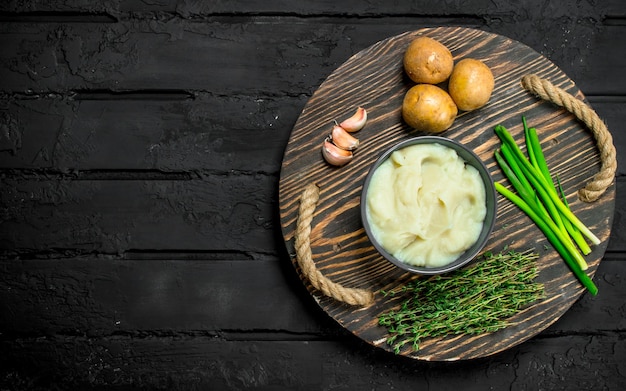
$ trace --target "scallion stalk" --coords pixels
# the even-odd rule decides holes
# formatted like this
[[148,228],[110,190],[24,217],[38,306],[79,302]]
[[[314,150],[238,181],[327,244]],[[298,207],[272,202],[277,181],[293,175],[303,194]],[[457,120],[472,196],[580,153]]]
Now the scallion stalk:
[[[567,230],[574,241],[578,246],[584,255],[588,255],[591,251],[591,249],[578,229],[575,227],[566,219],[564,222]],[[569,205],[566,198],[558,176],[557,175],[556,179],[558,187],[563,202],[569,209]],[[580,266],[585,270],[587,269],[587,264]]]
[[529,150],[534,158],[531,161],[537,169],[544,177],[548,182],[554,184],[547,163],[535,128],[528,128],[527,133],[527,144],[531,146]]
[[516,162],[512,157],[508,147],[506,145],[502,145],[502,149],[496,150],[495,157],[498,164],[501,168],[505,176],[513,186],[522,199],[538,213],[541,216],[549,218],[549,214],[543,204],[539,199],[535,191],[528,181]]
[[[554,180],[553,180],[549,169],[535,128],[528,128],[523,117],[527,142],[529,146],[528,151],[535,157],[530,161],[544,177],[548,183],[554,184]],[[578,229],[572,225],[568,219],[563,219],[563,225],[570,236],[581,250],[584,255],[590,254],[591,250],[589,246]],[[563,202],[567,208],[571,210],[557,176],[558,190],[555,185],[555,190],[559,193]],[[586,263],[580,266],[585,270],[588,268]]]
[[523,115],[522,119],[524,132],[526,143],[527,153],[530,161],[533,166],[538,167],[537,156],[537,152],[533,149],[535,149],[535,145],[531,141],[531,128],[528,127],[525,117]]
[[561,232],[551,220],[542,219],[525,201],[498,182],[495,182],[495,188],[499,193],[508,199],[526,213],[541,230],[550,242],[565,261],[574,274],[588,291],[593,295],[597,294],[598,290],[596,286],[586,273],[580,268],[577,256],[581,257],[579,252],[574,248],[570,240],[563,238]]
[[594,244],[600,244],[601,242],[562,202],[555,190],[553,185],[548,184],[546,180],[530,163],[524,156],[520,149],[517,145],[508,131],[503,126],[499,125],[495,128],[496,133],[503,143],[508,145],[522,168],[528,176],[529,181],[536,183],[536,189],[541,195],[541,188],[550,199],[554,205],[561,213],[561,215],[568,219],[576,228]]
[[527,159],[507,129],[500,125],[496,126],[495,132],[501,141],[501,148],[494,152],[495,158],[503,173],[517,192],[517,195],[498,182],[495,189],[524,211],[544,233],[577,277],[593,294],[597,294],[597,289],[588,276],[584,273],[588,266],[580,251],[587,255],[591,250],[585,240],[584,235],[594,244],[600,244],[599,240],[571,211],[557,176],[558,187],[554,182],[551,175],[535,128],[527,127],[526,118],[522,117],[528,157]]

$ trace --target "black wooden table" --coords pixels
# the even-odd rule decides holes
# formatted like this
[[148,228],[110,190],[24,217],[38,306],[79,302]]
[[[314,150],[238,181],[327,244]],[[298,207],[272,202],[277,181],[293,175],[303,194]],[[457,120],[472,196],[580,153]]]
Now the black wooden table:
[[621,130],[626,120],[626,7],[622,0],[576,2],[491,0],[373,4],[355,1],[335,2],[234,1],[230,2],[143,1],[64,1],[51,5],[41,1],[3,2],[0,14],[0,390],[97,389],[306,390],[501,389],[524,390],[621,390],[626,388],[626,269],[625,176],[620,166],[616,176],[616,202],[610,241],[594,279],[600,291],[596,297],[585,294],[555,323],[531,339],[493,356],[458,362],[428,362],[395,356],[360,340],[320,309],[298,276],[282,236],[278,207],[278,185],[283,155],[290,133],[303,107],[325,78],[354,54],[383,39],[423,27],[462,26],[499,34],[526,44],[559,66],[576,84],[611,130],[620,162],[626,142]]

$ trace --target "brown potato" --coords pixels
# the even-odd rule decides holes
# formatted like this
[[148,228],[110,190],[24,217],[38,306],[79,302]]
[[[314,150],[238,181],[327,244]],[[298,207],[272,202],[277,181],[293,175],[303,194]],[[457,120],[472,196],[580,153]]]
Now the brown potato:
[[450,95],[460,110],[469,111],[477,109],[485,105],[489,100],[494,88],[494,77],[489,67],[480,60],[469,58],[465,58],[455,65],[449,80],[448,91]]
[[453,123],[458,112],[457,108],[449,94],[444,90],[437,86],[429,84],[418,84],[409,89],[405,95],[402,107],[402,116],[406,123],[417,130],[434,133],[438,133],[448,129]]
[[422,83],[437,84],[447,80],[453,69],[454,62],[451,52],[447,47],[436,40],[426,36],[420,36],[412,41],[405,52],[403,59],[403,63],[405,71],[412,80],[417,83]]

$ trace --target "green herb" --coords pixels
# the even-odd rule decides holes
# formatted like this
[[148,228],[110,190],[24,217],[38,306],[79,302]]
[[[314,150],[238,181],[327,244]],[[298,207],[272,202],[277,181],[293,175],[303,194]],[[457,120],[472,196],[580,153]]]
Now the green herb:
[[544,156],[535,128],[529,128],[524,117],[522,117],[528,157],[527,159],[521,150],[505,127],[499,125],[494,129],[502,143],[501,148],[494,153],[496,160],[501,168],[504,175],[509,180],[517,194],[511,191],[501,184],[496,182],[496,190],[516,205],[529,216],[542,231],[579,280],[593,295],[597,294],[597,288],[593,282],[584,272],[587,268],[587,264],[581,252],[585,255],[591,251],[583,235],[594,244],[599,244],[600,240],[571,212],[560,183],[556,186],[553,181]]
[[598,290],[592,280],[587,276],[579,265],[582,257],[573,245],[571,241],[564,237],[562,233],[550,219],[545,220],[540,217],[526,202],[499,183],[496,182],[495,185],[498,192],[507,198],[527,214],[544,233],[550,242],[565,261],[575,275],[580,281],[589,291],[592,295],[596,295]]
[[523,253],[512,251],[496,254],[487,253],[480,257],[473,266],[447,274],[415,280],[396,290],[383,292],[385,296],[400,296],[403,300],[397,309],[379,315],[379,324],[387,328],[389,335],[387,342],[398,353],[407,348],[417,351],[421,342],[427,338],[442,337],[447,335],[468,334],[473,335],[497,331],[508,326],[508,319],[536,300],[544,297],[543,284],[532,282],[538,274],[536,263],[538,255],[529,250]]
[[[522,117],[523,122],[528,154],[531,162],[536,169],[541,173],[548,183],[551,183],[557,189],[553,181],[535,128],[528,128],[525,117]],[[572,238],[579,247],[584,255],[590,254],[591,249],[578,229],[572,225],[568,219],[562,219],[563,228]],[[557,175],[556,179],[558,186],[558,192],[564,205],[569,209],[569,205],[566,198],[558,177]],[[584,263],[580,265],[583,270],[586,270],[588,264]]]
[[[571,224],[567,219],[564,222],[569,233],[581,250],[584,255],[588,255],[591,251],[589,246],[580,232],[580,231],[573,226]],[[562,201],[569,209],[569,205],[566,198],[558,176],[556,176],[559,191]],[[586,263],[580,266],[586,271]]]
[[563,204],[552,184],[547,183],[546,179],[530,163],[526,158],[510,134],[505,127],[498,125],[495,129],[496,133],[504,145],[505,143],[512,153],[511,159],[515,159],[516,163],[520,166],[527,180],[532,184],[539,195],[545,194],[554,207],[560,211],[562,216],[570,220],[572,224],[578,228],[593,244],[599,244],[600,240]]

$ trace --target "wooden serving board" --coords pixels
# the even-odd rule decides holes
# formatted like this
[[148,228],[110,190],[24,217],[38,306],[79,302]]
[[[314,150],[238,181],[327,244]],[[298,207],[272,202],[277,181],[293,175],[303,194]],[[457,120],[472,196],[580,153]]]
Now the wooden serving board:
[[[500,123],[508,128],[518,142],[523,141],[522,116],[526,117],[529,125],[537,128],[551,171],[560,177],[573,211],[602,241],[587,258],[589,266],[588,273],[593,276],[605,252],[614,213],[615,184],[596,202],[589,204],[578,201],[576,193],[600,168],[599,155],[592,135],[575,117],[550,103],[541,101],[524,90],[519,82],[524,74],[534,73],[581,99],[585,99],[575,84],[556,66],[531,48],[508,38],[474,29],[440,27],[409,32],[383,40],[355,54],[329,76],[308,101],[294,127],[284,154],[279,187],[280,216],[284,239],[297,270],[310,293],[326,313],[348,330],[370,344],[391,351],[386,342],[387,331],[377,323],[379,315],[398,304],[378,293],[382,289],[392,289],[414,277],[391,265],[378,254],[365,235],[359,214],[360,192],[369,168],[383,151],[402,140],[423,134],[412,129],[401,120],[401,106],[404,94],[414,84],[403,74],[402,57],[407,44],[418,35],[427,35],[440,41],[450,49],[456,61],[467,56],[482,60],[494,71],[495,88],[489,104],[477,111],[460,114],[451,128],[440,135],[459,141],[470,147],[486,163],[494,180],[505,182],[492,154],[500,144],[492,129]],[[439,361],[469,359],[492,355],[529,339],[556,321],[585,291],[560,257],[529,218],[504,198],[498,196],[497,223],[484,251],[499,252],[508,249],[522,251],[533,248],[540,254],[538,281],[545,284],[546,297],[510,319],[510,326],[497,332],[475,336],[460,335],[422,341],[419,352],[405,351],[401,354],[417,359]],[[310,182],[320,186],[320,198],[313,218],[310,239],[314,261],[318,269],[330,279],[347,287],[368,289],[376,293],[374,305],[364,308],[347,305],[325,296],[310,285],[297,266],[294,251],[293,240],[301,192]],[[364,129],[354,134],[362,142],[353,161],[341,168],[330,167],[321,156],[321,144],[334,122],[350,117],[359,105],[368,109],[368,121]]]

